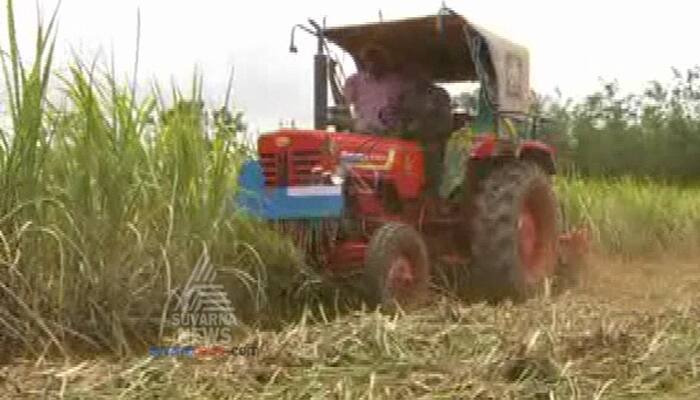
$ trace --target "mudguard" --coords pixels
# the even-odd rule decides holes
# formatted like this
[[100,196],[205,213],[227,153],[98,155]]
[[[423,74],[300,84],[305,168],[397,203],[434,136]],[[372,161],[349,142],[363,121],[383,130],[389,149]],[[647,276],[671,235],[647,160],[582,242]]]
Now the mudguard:
[[267,220],[280,220],[326,218],[341,217],[344,205],[342,186],[336,185],[291,186],[265,187],[265,180],[261,166],[256,160],[248,160],[241,165],[238,180],[238,186],[235,201],[236,206],[248,214]]

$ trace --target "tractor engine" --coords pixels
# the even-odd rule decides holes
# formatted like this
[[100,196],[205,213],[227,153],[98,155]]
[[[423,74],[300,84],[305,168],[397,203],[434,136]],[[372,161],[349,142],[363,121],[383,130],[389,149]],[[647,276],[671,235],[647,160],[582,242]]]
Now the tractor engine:
[[306,254],[315,255],[314,263],[328,264],[336,253],[344,259],[329,263],[334,265],[351,263],[362,255],[347,248],[335,249],[336,245],[362,248],[374,225],[399,216],[405,206],[417,200],[425,186],[423,153],[419,144],[404,140],[360,134],[307,130],[283,129],[260,137],[258,144],[259,160],[243,164],[239,179],[246,192],[239,195],[239,203],[249,212],[273,223],[277,230],[288,235]]

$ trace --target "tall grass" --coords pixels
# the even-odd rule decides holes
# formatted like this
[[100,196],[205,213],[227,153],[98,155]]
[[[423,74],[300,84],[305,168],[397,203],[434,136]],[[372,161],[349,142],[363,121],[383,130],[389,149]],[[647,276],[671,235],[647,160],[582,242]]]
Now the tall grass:
[[[236,129],[219,124],[212,138],[205,135],[201,121],[201,76],[194,76],[191,92],[183,94],[175,87],[168,102],[158,90],[139,100],[127,83],[119,83],[112,71],[74,59],[64,76],[52,74],[55,13],[47,27],[39,25],[33,65],[24,65],[18,48],[12,1],[7,1],[9,45],[2,48],[2,62],[13,129],[3,133],[0,148],[0,177],[2,192],[0,204],[0,347],[21,349],[35,356],[58,351],[68,353],[67,344],[92,350],[105,350],[128,355],[136,347],[155,343],[163,333],[163,321],[176,299],[177,287],[183,284],[196,262],[204,253],[221,272],[241,315],[260,313],[267,304],[266,287],[294,278],[297,265],[290,244],[256,223],[236,214],[231,207],[238,163],[247,153],[236,137]],[[64,94],[61,107],[48,101],[46,93],[50,86]],[[277,275],[266,274],[263,265],[287,268]]]
[[573,175],[557,182],[558,193],[563,204],[566,218],[570,224],[587,224],[592,228],[593,238],[600,249],[608,254],[621,255],[628,257],[638,257],[657,256],[666,254],[687,255],[696,255],[700,245],[700,187],[683,187],[675,185],[665,185],[654,181],[631,178],[591,179]]

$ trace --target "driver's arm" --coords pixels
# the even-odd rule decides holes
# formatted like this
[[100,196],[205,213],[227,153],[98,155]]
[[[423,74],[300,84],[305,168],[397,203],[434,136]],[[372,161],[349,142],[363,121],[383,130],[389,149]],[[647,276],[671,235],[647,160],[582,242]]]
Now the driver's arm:
[[359,77],[356,73],[347,79],[343,89],[343,93],[348,105],[353,105],[357,102],[358,92]]

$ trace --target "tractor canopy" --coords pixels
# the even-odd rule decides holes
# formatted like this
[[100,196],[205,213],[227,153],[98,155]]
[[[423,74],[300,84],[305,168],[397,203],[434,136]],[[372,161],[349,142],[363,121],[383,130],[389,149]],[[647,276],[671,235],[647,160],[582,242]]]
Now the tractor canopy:
[[526,114],[529,107],[529,55],[526,48],[506,40],[471,23],[461,16],[449,10],[436,15],[400,20],[331,28],[324,29],[324,37],[350,54],[358,66],[362,49],[369,43],[380,45],[386,49],[398,65],[421,71],[434,81],[444,83],[470,81],[479,81],[493,110],[499,113]]

